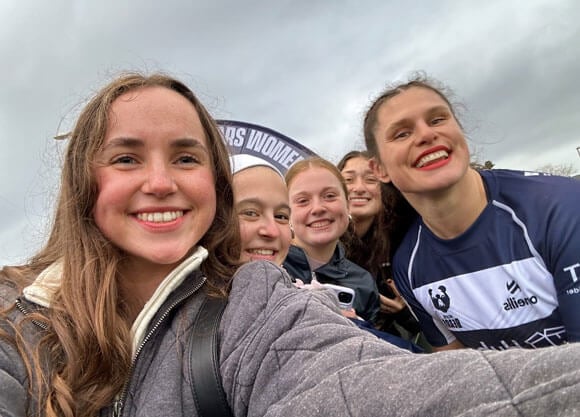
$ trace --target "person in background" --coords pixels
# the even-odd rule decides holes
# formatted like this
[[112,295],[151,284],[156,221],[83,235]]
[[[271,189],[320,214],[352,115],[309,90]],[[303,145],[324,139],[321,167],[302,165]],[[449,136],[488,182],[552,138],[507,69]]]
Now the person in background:
[[404,212],[384,209],[394,206],[389,202],[397,196],[397,192],[377,179],[369,164],[370,157],[366,151],[351,151],[344,155],[337,165],[345,181],[348,191],[349,212],[353,219],[354,233],[345,233],[342,238],[347,258],[367,270],[375,277],[380,295],[380,311],[377,322],[377,329],[417,341],[420,329],[418,324],[395,287],[392,279],[391,260],[391,232],[394,224],[410,223],[409,213],[414,213],[411,209]]
[[346,187],[343,179],[336,167],[328,161],[316,157],[299,161],[292,165],[286,174],[291,210],[291,222],[295,232],[294,242],[284,263],[285,268],[289,274],[307,284],[316,281],[349,287],[355,291],[354,308],[356,314],[371,323],[375,322],[379,308],[379,293],[374,279],[369,272],[347,259],[342,245],[339,240],[349,227],[349,219]]
[[0,413],[3,417],[198,416],[192,381],[201,377],[191,370],[192,323],[206,297],[228,297],[228,304],[220,321],[219,374],[233,416],[281,417],[355,415],[441,416],[490,414],[522,417],[577,414],[580,391],[580,343],[537,351],[520,350],[503,352],[454,351],[431,355],[413,355],[359,329],[339,314],[336,302],[327,291],[304,291],[294,287],[288,274],[271,262],[255,261],[239,266],[239,227],[233,203],[232,183],[227,151],[215,123],[188,87],[166,75],[121,75],[98,91],[83,109],[68,140],[53,227],[44,248],[25,265],[5,267],[0,271]]
[[[281,173],[271,164],[265,160],[251,155],[243,154],[237,154],[230,157],[233,175],[234,201],[240,224],[241,244],[241,262],[246,262],[254,260],[264,260],[272,262],[277,265],[282,265],[288,253],[292,240],[293,231],[289,222],[290,212],[287,188]],[[377,330],[370,324],[356,317],[355,313],[341,309],[341,314],[351,318],[360,327],[393,344],[416,353],[423,352],[423,349],[408,341],[389,335]],[[305,284],[298,278],[296,285],[301,288],[317,291],[332,291],[316,281]]]
[[282,264],[288,252],[292,239],[292,233],[290,223],[290,211],[287,188],[282,175],[277,169],[265,160],[251,155],[239,154],[230,157],[233,175],[234,204],[240,225],[241,243],[241,252],[240,261],[245,262],[253,260],[268,260],[278,265]]
[[470,167],[470,155],[462,127],[444,90],[422,75],[408,82],[387,89],[372,104],[366,115],[364,123],[365,140],[377,177],[384,182],[391,182],[418,213],[417,219],[407,231],[393,259],[394,275],[397,287],[416,315],[428,340],[437,350],[467,347],[486,349],[506,349],[510,347],[536,348],[580,340],[580,213],[580,183],[570,178],[501,169],[477,171]]

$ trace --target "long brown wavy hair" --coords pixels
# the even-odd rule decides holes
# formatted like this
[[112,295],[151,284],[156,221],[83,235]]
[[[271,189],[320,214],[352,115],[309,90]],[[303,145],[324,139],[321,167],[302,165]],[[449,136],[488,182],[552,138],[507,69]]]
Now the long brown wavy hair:
[[[175,91],[191,102],[197,112],[206,135],[211,156],[217,199],[215,220],[199,243],[209,251],[209,257],[200,267],[207,277],[209,292],[217,296],[226,296],[231,278],[238,265],[240,245],[238,220],[233,209],[232,182],[227,150],[215,122],[191,90],[181,82],[164,74],[145,75],[136,73],[130,73],[119,76],[95,94],[81,112],[69,137],[62,170],[60,188],[52,229],[44,247],[25,265],[3,269],[0,273],[0,281],[6,280],[21,287],[33,281],[39,273],[53,263],[61,261],[63,266],[60,288],[51,301],[51,307],[26,316],[23,323],[13,325],[14,337],[0,331],[0,338],[11,340],[23,357],[29,374],[31,392],[38,392],[38,415],[72,417],[97,415],[100,409],[110,404],[123,385],[129,373],[131,358],[130,329],[125,308],[120,298],[120,288],[118,282],[118,267],[124,255],[100,232],[93,219],[93,210],[98,192],[94,171],[94,158],[103,145],[110,116],[110,106],[122,93],[147,87],[158,86]],[[46,330],[36,346],[27,346],[22,334],[24,325],[33,320],[46,326]],[[0,319],[4,318],[13,307],[0,313]]]

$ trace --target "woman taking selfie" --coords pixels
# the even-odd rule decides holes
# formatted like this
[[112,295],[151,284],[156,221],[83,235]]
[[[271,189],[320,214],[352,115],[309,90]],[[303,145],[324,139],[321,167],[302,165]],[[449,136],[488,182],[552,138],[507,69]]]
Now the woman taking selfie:
[[[0,366],[16,367],[17,379],[8,378],[1,372],[2,400],[13,404],[15,415],[24,415],[24,404],[29,408],[28,415],[64,416],[97,415],[103,408],[118,413],[145,403],[151,415],[169,415],[159,397],[161,391],[177,393],[182,390],[182,361],[174,347],[178,340],[174,337],[189,322],[196,309],[197,298],[191,297],[200,287],[212,294],[224,294],[237,265],[239,242],[227,153],[213,121],[191,91],[180,82],[164,76],[128,75],[117,79],[102,89],[84,108],[68,140],[53,227],[45,247],[24,266],[4,268],[2,294],[8,316],[2,316],[2,340],[13,338],[20,360],[11,353],[12,361],[3,359]],[[192,397],[184,399],[180,407],[193,411]],[[30,386],[19,386],[25,375],[31,378]],[[29,388],[35,393],[28,401],[22,401]],[[159,351],[168,353],[163,358],[156,355]],[[0,400],[0,410],[9,408]],[[151,366],[155,373],[143,373]],[[136,380],[143,389],[135,390]],[[156,393],[147,387],[158,386]]]

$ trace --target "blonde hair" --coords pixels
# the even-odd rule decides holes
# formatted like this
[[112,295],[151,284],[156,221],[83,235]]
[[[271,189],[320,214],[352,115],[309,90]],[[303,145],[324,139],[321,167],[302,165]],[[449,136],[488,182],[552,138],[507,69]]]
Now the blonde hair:
[[[94,173],[94,157],[103,145],[109,120],[111,104],[122,94],[145,87],[158,86],[167,88],[180,94],[191,102],[198,114],[207,138],[213,165],[217,200],[215,220],[199,243],[209,250],[209,258],[201,265],[212,294],[226,296],[229,286],[229,281],[237,266],[240,247],[238,220],[233,209],[232,181],[227,150],[215,122],[191,90],[178,80],[163,74],[143,75],[134,72],[120,76],[98,91],[83,109],[69,138],[62,171],[60,189],[52,230],[45,245],[26,265],[4,269],[0,275],[22,287],[33,280],[45,267],[62,260],[63,268],[61,286],[54,296],[50,308],[25,316],[25,322],[35,321],[48,327],[35,347],[27,346],[21,334],[23,324],[13,325],[15,336],[11,338],[23,357],[28,370],[32,392],[39,392],[38,413],[48,416],[95,416],[101,408],[111,403],[114,397],[121,389],[129,373],[131,358],[129,325],[125,309],[120,299],[117,272],[124,255],[101,232],[95,223],[92,212],[97,198],[98,191]],[[8,335],[0,331],[0,336],[6,339]],[[7,315],[5,310],[0,317]]]

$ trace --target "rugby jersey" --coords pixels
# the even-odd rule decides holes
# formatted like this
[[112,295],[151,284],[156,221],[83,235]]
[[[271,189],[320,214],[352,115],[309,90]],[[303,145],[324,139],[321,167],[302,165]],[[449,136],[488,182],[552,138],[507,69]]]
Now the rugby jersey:
[[467,347],[486,349],[505,349],[510,347],[535,348],[580,340],[580,181],[569,178],[506,170],[480,171],[487,192],[488,204],[476,221],[460,236],[447,240],[436,237],[419,218],[407,232],[393,259],[394,277],[397,287],[420,323],[429,342],[434,346],[442,346],[458,340]]

